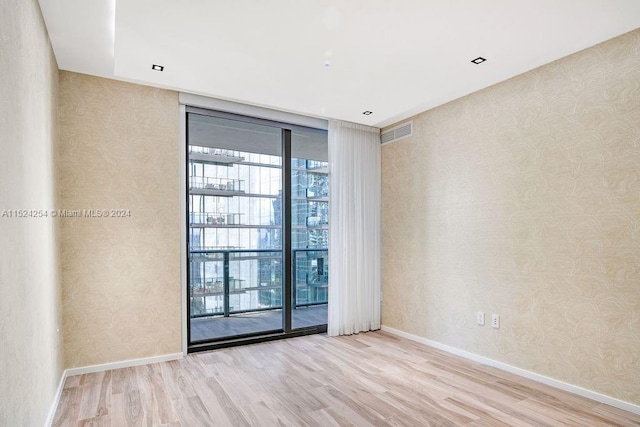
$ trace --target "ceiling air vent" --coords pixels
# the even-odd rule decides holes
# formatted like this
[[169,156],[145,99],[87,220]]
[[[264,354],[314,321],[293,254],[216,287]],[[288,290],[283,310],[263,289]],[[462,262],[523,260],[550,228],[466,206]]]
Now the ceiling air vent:
[[411,121],[398,126],[393,128],[381,134],[381,144],[385,144],[389,143],[394,142],[407,137],[412,136],[412,128],[413,122]]

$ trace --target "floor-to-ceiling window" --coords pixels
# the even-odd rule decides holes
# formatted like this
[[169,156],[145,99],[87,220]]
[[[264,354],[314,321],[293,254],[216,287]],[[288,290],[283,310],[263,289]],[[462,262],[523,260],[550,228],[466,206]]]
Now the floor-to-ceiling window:
[[305,132],[292,131],[291,186],[290,190],[292,205],[291,223],[292,233],[291,245],[293,272],[293,312],[292,323],[294,328],[310,326],[319,322],[327,324],[328,278],[328,227],[329,223],[328,148],[326,131],[305,129]]
[[193,348],[229,342],[304,333],[326,330],[328,269],[327,249],[328,241],[328,180],[326,131],[197,109],[187,109],[188,228],[188,247],[189,345]]

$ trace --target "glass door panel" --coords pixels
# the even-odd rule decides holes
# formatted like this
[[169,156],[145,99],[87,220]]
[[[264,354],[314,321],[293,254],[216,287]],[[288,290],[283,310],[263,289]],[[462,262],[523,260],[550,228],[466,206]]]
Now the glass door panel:
[[282,261],[282,128],[194,113],[187,113],[188,144],[189,300],[189,326],[190,344],[282,331],[282,298],[283,292]]
[[293,277],[292,329],[324,325],[327,323],[328,284],[329,264],[328,260],[329,192],[328,147],[326,131],[313,129],[297,129],[292,132],[292,166],[291,189],[292,211],[291,225],[292,229],[292,255]]

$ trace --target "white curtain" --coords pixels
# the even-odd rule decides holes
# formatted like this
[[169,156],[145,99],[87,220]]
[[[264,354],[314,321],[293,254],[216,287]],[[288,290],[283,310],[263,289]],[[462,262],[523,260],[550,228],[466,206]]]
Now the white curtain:
[[379,129],[340,121],[330,121],[328,134],[330,175],[330,214],[329,257],[330,269],[329,276],[328,335],[332,336],[352,334],[364,331],[380,329],[381,257],[381,166]]

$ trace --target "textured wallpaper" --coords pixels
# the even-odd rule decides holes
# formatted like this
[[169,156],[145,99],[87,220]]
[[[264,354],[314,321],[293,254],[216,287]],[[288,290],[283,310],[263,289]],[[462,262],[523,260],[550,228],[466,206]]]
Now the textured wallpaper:
[[3,0],[0,4],[0,274],[0,426],[43,426],[61,378],[63,358],[58,331],[61,325],[59,266],[58,262],[56,221],[44,214],[55,208],[54,170],[54,154],[56,135],[56,114],[58,75],[57,67],[37,0]]
[[59,122],[60,132],[58,155],[59,195],[61,214],[61,262],[63,289],[65,365],[70,368],[181,352],[180,216],[179,167],[179,116],[178,93],[68,72],[60,72]]
[[[627,34],[414,117],[414,136],[383,147],[383,284],[384,288],[383,321],[385,325],[640,405],[640,29]],[[475,325],[476,311],[501,314],[501,329]]]

